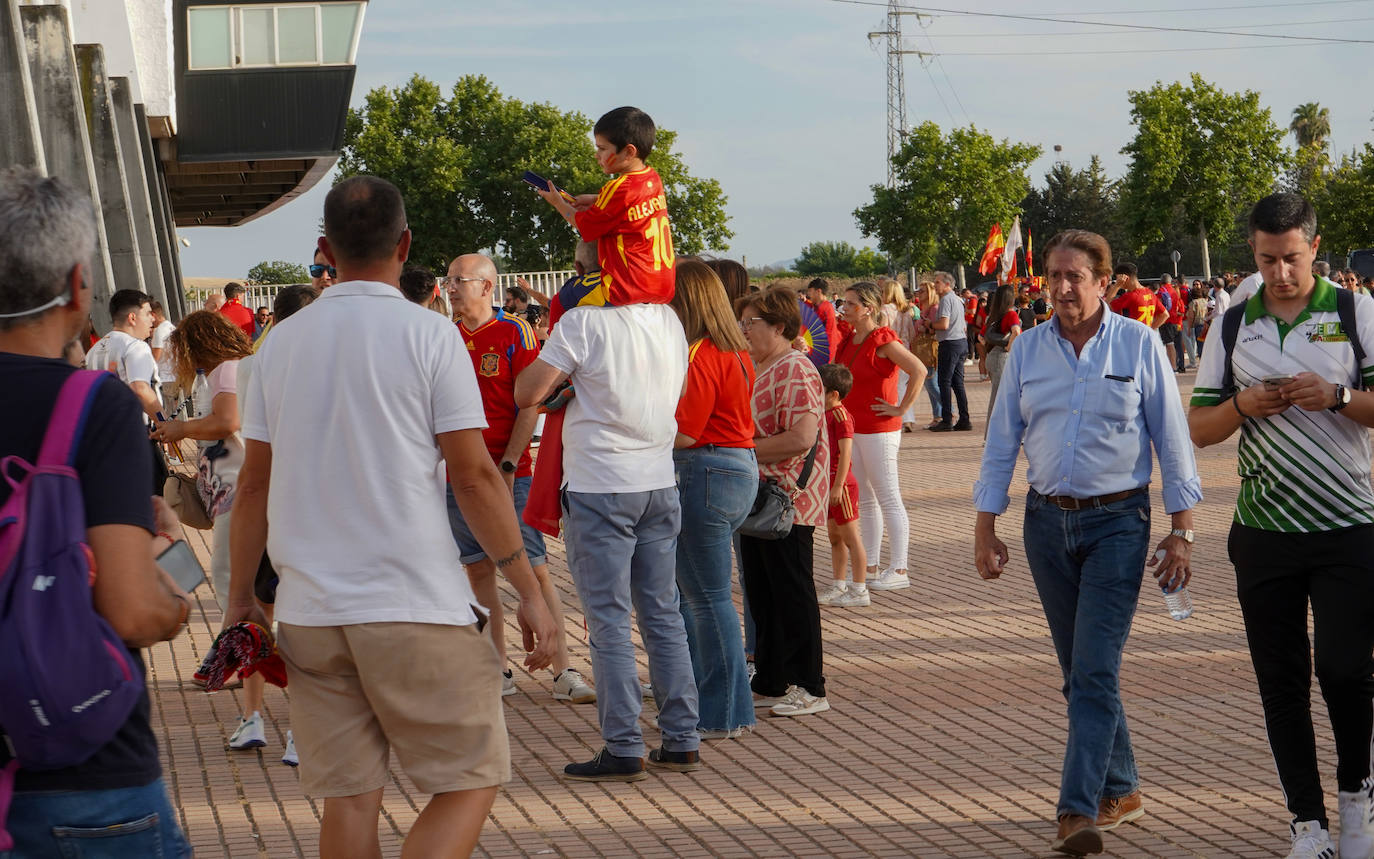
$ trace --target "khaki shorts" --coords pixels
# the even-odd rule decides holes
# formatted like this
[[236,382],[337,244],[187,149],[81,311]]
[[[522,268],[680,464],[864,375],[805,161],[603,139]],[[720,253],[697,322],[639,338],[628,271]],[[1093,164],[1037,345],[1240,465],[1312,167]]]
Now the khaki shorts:
[[287,668],[291,723],[300,759],[301,784],[305,794],[316,797],[354,796],[382,788],[388,781],[389,751],[394,747],[402,769],[420,791],[433,794],[498,785],[510,779],[510,757],[501,696],[501,666],[490,636],[480,633],[476,625],[456,626],[415,623],[371,623],[329,627],[313,627],[279,624],[278,642]]

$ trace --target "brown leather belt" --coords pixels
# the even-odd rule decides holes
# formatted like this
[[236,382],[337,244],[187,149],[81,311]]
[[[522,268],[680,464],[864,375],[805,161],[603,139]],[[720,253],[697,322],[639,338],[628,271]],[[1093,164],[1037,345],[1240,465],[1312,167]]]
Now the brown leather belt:
[[1073,511],[1100,506],[1117,502],[1148,491],[1148,485],[1139,488],[1087,498],[1078,498],[1067,496],[1038,495],[1045,500],[1063,510]]

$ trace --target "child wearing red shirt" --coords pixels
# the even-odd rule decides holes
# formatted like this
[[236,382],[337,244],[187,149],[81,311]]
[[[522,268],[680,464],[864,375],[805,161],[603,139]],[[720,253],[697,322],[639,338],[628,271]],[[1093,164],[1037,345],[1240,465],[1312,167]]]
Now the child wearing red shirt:
[[[819,370],[825,394],[827,438],[830,448],[831,478],[827,527],[832,553],[832,572],[834,581],[830,589],[818,597],[818,604],[840,607],[867,607],[871,600],[866,583],[867,562],[858,522],[858,484],[850,468],[854,431],[854,420],[841,401],[852,390],[853,374],[842,364],[826,364]],[[850,567],[851,582],[846,582],[845,565]]]
[[657,172],[645,163],[655,142],[656,130],[651,117],[635,107],[620,107],[600,117],[594,129],[597,159],[604,173],[615,176],[596,194],[579,195],[571,202],[554,189],[535,190],[577,229],[583,241],[597,241],[600,270],[596,275],[577,278],[565,285],[551,304],[551,323],[567,310],[577,306],[620,306],[638,303],[668,303],[673,297],[675,260],[664,186]]

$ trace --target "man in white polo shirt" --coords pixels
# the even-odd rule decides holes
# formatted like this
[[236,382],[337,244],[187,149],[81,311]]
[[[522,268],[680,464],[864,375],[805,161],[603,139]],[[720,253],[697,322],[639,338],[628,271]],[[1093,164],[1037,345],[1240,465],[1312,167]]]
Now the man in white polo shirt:
[[[1279,193],[1258,201],[1249,219],[1250,240],[1263,284],[1255,295],[1229,311],[1238,329],[1228,368],[1222,333],[1215,322],[1199,369],[1189,417],[1192,439],[1200,446],[1218,443],[1241,431],[1238,453],[1241,483],[1228,545],[1274,759],[1290,814],[1291,859],[1329,859],[1333,856],[1311,718],[1310,689],[1313,662],[1336,742],[1341,859],[1374,857],[1374,780],[1371,776],[1371,737],[1374,733],[1374,500],[1368,427],[1374,426],[1374,357],[1358,355],[1354,340],[1366,351],[1374,346],[1374,300],[1340,291],[1332,282],[1314,276],[1312,263],[1320,243],[1313,206],[1297,194]],[[1307,638],[1309,602],[1315,631],[1315,653]]]
[[442,465],[447,462],[456,495],[476,538],[520,594],[518,613],[531,670],[548,666],[556,632],[524,551],[508,490],[483,442],[484,416],[470,358],[449,321],[405,300],[397,286],[411,243],[400,192],[384,180],[359,175],[335,186],[325,199],[322,253],[339,271],[339,282],[262,344],[244,397],[246,453],[237,493],[231,541],[232,580],[225,624],[260,618],[253,599],[254,578],[265,544],[281,577],[275,607],[291,691],[290,708],[304,791],[325,801],[319,847],[323,857],[380,856],[376,824],[391,750],[419,790],[434,795],[407,836],[407,856],[469,855],[501,782],[509,779],[509,752],[500,699],[500,665],[490,639],[482,633],[475,601],[447,526]]

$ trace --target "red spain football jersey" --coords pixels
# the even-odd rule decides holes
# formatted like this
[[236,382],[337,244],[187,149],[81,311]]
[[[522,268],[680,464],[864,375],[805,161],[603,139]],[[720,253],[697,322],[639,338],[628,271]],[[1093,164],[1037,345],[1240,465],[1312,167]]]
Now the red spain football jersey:
[[661,179],[652,167],[618,176],[604,185],[592,207],[575,215],[576,225],[584,241],[596,241],[604,291],[598,300],[591,295],[579,303],[619,306],[640,303],[662,304],[671,301],[674,291],[675,258],[665,193]]
[[1110,309],[1153,327],[1154,321],[1167,312],[1159,298],[1147,288],[1141,286],[1123,293],[1111,302]]
[[[539,345],[532,328],[526,320],[498,309],[491,320],[471,331],[460,322],[458,326],[472,358],[488,426],[483,431],[484,442],[494,461],[498,462],[505,451],[518,413],[514,398],[515,377],[539,355]],[[532,473],[528,445],[520,455],[516,476],[528,476]]]

